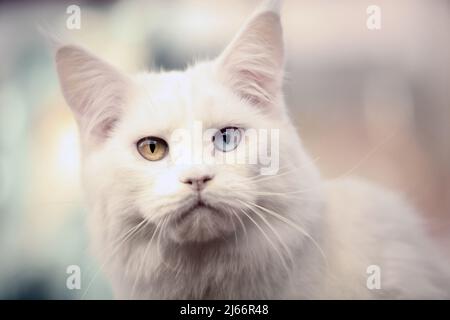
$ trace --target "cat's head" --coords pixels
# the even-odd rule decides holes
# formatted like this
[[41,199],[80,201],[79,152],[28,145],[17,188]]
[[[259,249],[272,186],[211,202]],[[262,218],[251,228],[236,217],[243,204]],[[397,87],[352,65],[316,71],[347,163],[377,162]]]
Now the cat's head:
[[[174,241],[206,241],[239,232],[242,224],[252,224],[248,218],[264,212],[259,206],[279,211],[294,198],[282,197],[282,193],[309,187],[315,176],[301,147],[296,133],[287,116],[283,100],[282,85],[284,58],[280,17],[275,7],[266,7],[257,11],[221,55],[212,61],[197,64],[184,71],[149,73],[129,77],[78,46],[62,46],[56,53],[57,68],[63,93],[74,114],[80,129],[83,153],[83,176],[87,193],[93,205],[102,212],[102,227],[146,220]],[[224,161],[225,154],[241,161]],[[257,149],[256,160],[251,155]]]

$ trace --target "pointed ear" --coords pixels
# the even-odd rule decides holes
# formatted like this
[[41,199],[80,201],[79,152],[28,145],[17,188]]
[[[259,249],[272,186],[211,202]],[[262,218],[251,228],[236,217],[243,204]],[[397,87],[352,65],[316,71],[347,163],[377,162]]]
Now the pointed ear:
[[277,97],[281,92],[284,62],[284,53],[282,31],[278,6],[267,6],[258,10],[246,24],[231,43],[225,50],[218,59],[218,72],[219,76],[225,85],[229,86],[234,92],[244,99],[255,105],[262,105],[262,106],[274,104]]
[[64,97],[71,108],[79,125],[82,137],[88,137],[97,143],[106,138],[118,120],[121,114],[125,104],[130,84],[128,78],[113,67],[80,47],[71,45],[67,45],[57,49],[55,59],[60,83]]

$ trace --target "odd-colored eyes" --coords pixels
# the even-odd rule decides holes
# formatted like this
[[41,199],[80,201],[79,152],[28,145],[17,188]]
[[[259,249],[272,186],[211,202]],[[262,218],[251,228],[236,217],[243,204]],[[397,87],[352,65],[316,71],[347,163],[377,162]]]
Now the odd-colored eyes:
[[213,136],[212,140],[216,149],[223,152],[228,152],[236,149],[240,142],[242,137],[240,129],[235,127],[226,127],[216,132],[217,133]]
[[[160,138],[151,136],[140,139],[137,143],[137,149],[141,156],[150,161],[157,161],[162,159],[168,154],[169,147],[166,141]],[[213,142],[216,149],[223,152],[228,152],[236,149],[240,142],[242,137],[241,129],[234,127],[226,127],[217,131],[212,138],[212,142]]]
[[160,160],[165,157],[168,151],[168,144],[162,139],[155,137],[148,137],[140,139],[137,143],[137,148],[142,157],[150,161],[156,161]]

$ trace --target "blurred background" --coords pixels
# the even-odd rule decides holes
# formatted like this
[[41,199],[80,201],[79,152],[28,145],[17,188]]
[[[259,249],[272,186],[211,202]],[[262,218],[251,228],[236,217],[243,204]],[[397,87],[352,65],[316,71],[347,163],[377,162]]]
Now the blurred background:
[[[78,138],[75,123],[60,93],[49,44],[39,29],[84,45],[127,72],[162,67],[166,69],[183,68],[194,60],[217,56],[260,1],[254,0],[181,0],[161,1],[0,1],[0,299],[49,299],[112,298],[110,289],[87,251],[88,241],[84,222],[86,213],[78,177],[79,165]],[[450,253],[450,0],[399,0],[339,0],[285,0],[283,18],[287,57],[286,98],[293,118],[307,148],[326,178],[354,174],[368,178],[403,194],[424,216],[431,234],[446,253]],[[66,268],[70,265],[79,265],[82,273],[81,290],[68,290]],[[67,6],[77,4],[81,9],[81,29],[68,30],[66,26]],[[381,10],[381,30],[369,30],[366,25],[368,5],[377,4]]]

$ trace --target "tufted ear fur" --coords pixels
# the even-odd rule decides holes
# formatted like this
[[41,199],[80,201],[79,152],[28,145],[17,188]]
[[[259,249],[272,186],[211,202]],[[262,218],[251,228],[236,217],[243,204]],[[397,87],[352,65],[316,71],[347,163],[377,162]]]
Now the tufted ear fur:
[[89,137],[89,141],[100,142],[105,139],[113,128],[120,116],[124,107],[127,96],[130,83],[129,79],[118,71],[113,67],[87,51],[77,46],[71,45],[67,45],[57,49],[55,58],[59,78],[62,91],[67,102],[71,108],[79,125],[80,130],[82,137]]
[[221,55],[218,59],[218,69],[219,75],[223,82],[228,86],[243,99],[255,105],[261,106],[274,105],[275,98],[281,92],[283,74],[284,60],[284,54],[282,30],[279,13],[279,1],[269,1],[253,15]]

